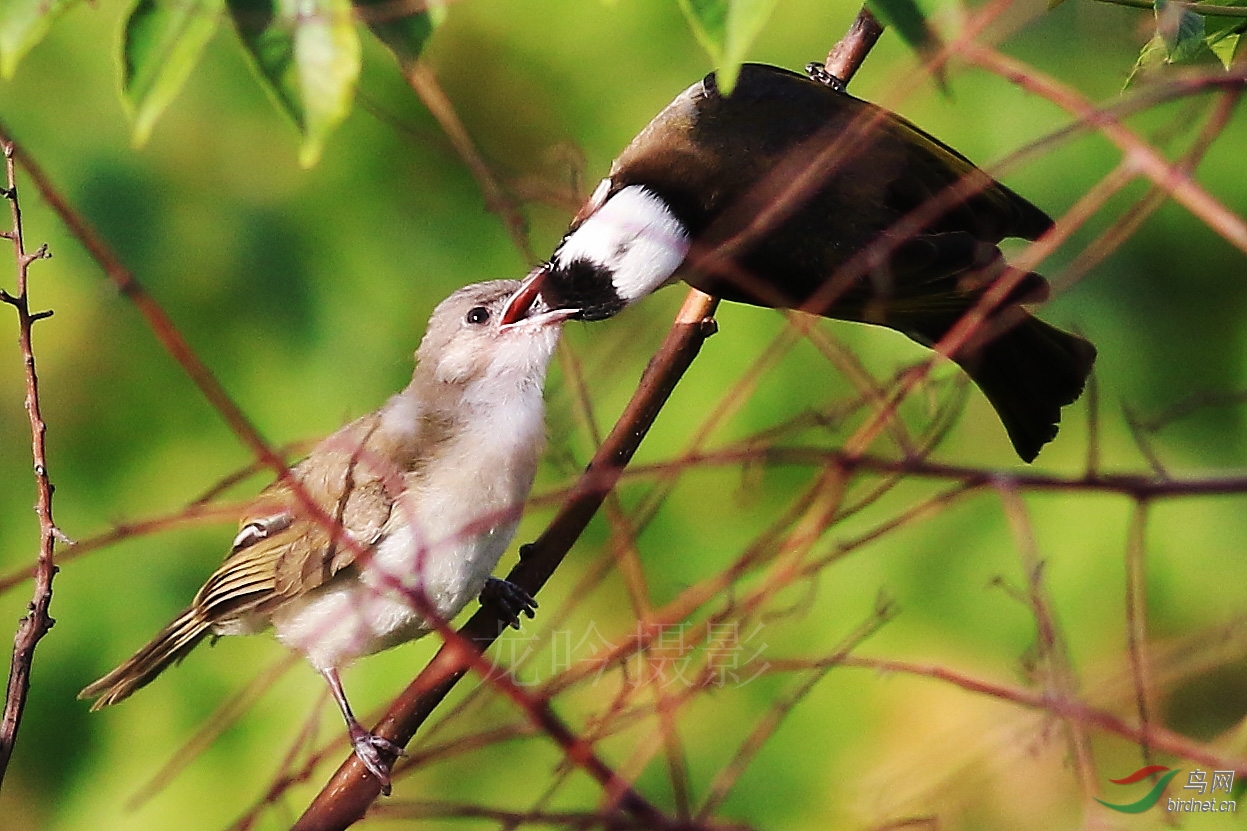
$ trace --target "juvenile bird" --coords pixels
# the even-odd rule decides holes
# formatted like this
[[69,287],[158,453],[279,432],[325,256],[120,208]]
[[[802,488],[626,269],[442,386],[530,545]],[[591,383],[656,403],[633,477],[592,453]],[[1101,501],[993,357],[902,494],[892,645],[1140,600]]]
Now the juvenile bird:
[[368,732],[352,715],[337,672],[356,659],[419,637],[452,618],[475,596],[498,603],[501,618],[517,627],[520,612],[531,615],[536,602],[516,586],[490,576],[515,532],[545,442],[543,384],[564,320],[577,310],[531,309],[532,299],[517,297],[518,281],[501,280],[466,286],[436,307],[418,351],[412,382],[379,409],[339,429],[258,496],[244,516],[227,558],[196,594],[189,607],[122,665],[82,690],[80,698],[95,698],[92,711],[123,700],[209,636],[255,633],[272,625],[283,644],[304,654],[328,682],[344,716],[355,752],[389,793],[389,766],[402,749]]
[[[525,292],[540,293],[551,306],[578,306],[586,320],[605,318],[672,281],[694,246],[728,261],[695,261],[678,273],[689,285],[725,299],[889,327],[930,348],[939,341],[1007,270],[997,244],[1005,237],[1037,238],[1053,224],[1043,211],[975,167],[968,159],[904,119],[826,84],[773,66],[745,64],[730,95],[723,94],[713,73],[686,90],[644,128],[614,162],[609,174],[574,221],[547,265],[526,282]],[[1018,454],[1028,462],[1056,435],[1061,408],[1079,398],[1097,353],[1091,343],[1034,318],[1018,304],[1043,299],[1048,285],[1039,274],[1027,273],[979,329],[980,336],[951,356],[973,379],[996,410]]]

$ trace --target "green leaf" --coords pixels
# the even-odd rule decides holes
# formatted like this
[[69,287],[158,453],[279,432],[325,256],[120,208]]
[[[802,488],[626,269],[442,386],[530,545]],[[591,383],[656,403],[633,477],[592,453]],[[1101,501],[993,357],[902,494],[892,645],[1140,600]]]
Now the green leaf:
[[0,0],[0,75],[6,79],[12,78],[20,61],[46,34],[53,21],[79,0]]
[[768,19],[777,0],[679,0],[679,4],[689,22],[695,37],[712,59],[717,69],[717,81],[723,91],[730,94],[748,50]]
[[146,142],[157,119],[180,90],[218,26],[224,0],[139,0],[127,20],[123,35],[123,96],[131,111],[133,122],[133,141],[137,147]]
[[1177,64],[1191,63],[1207,52],[1205,41],[1205,20],[1203,16],[1183,6],[1163,0],[1155,0],[1156,34],[1163,39],[1168,51],[1168,58],[1167,62]]
[[435,22],[428,9],[429,3],[424,0],[353,0],[360,17],[395,56],[401,66],[405,66],[418,58],[434,28]]
[[726,41],[727,22],[730,0],[679,0],[679,6],[683,12],[697,41],[708,53],[717,67],[721,61]]
[[1156,69],[1166,63],[1168,59],[1168,48],[1163,38],[1158,34],[1152,37],[1142,49],[1132,69],[1123,86],[1123,90],[1130,87],[1138,77]]
[[[1206,19],[1206,36],[1205,41],[1209,49],[1222,64],[1225,69],[1229,70],[1243,41],[1241,36],[1247,29],[1247,21],[1242,18],[1208,15]],[[1232,6],[1241,6],[1245,0],[1231,0],[1223,5]]]
[[1242,40],[1241,33],[1227,30],[1209,35],[1207,39],[1208,48],[1221,62],[1225,69],[1230,69]]
[[309,167],[319,161],[327,135],[348,115],[360,69],[360,43],[355,29],[349,0],[227,0],[231,16],[263,84],[278,104],[295,122],[303,136],[299,157],[302,166]]
[[916,52],[924,57],[939,48],[940,42],[934,30],[929,24],[924,13],[914,0],[868,0],[867,7],[886,24],[894,27],[906,43]]
[[1209,63],[1216,60],[1228,68],[1237,50],[1244,24],[1242,20],[1213,18],[1210,23],[1208,18],[1185,7],[1165,0],[1155,0],[1154,8],[1156,27],[1155,35],[1143,48],[1123,88],[1127,88],[1140,76],[1169,65],[1183,65]]

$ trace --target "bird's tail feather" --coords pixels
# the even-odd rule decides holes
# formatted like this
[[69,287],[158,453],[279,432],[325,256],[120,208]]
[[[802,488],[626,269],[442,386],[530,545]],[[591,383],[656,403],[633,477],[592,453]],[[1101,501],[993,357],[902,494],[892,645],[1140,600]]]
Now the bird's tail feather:
[[1016,451],[1023,460],[1031,462],[1045,444],[1056,436],[1062,407],[1072,403],[1081,395],[1096,356],[1096,349],[1089,341],[1058,329],[1028,314],[1024,320],[967,355],[954,358],[976,383],[998,414]]
[[96,698],[91,707],[92,711],[119,702],[149,683],[166,667],[182,658],[201,640],[208,634],[210,625],[196,609],[190,608],[181,613],[146,645],[113,671],[84,688],[77,697],[81,699]]

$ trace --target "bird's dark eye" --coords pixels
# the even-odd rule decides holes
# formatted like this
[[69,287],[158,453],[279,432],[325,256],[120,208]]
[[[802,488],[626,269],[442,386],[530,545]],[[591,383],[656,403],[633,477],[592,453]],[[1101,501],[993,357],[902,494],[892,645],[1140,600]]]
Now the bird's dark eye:
[[478,306],[471,309],[466,315],[465,320],[467,323],[477,325],[485,323],[490,319],[490,313],[488,309],[482,306]]

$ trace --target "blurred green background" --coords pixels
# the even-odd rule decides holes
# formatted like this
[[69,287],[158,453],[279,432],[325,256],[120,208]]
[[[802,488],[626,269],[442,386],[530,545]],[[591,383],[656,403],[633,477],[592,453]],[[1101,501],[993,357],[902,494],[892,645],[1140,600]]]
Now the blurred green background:
[[[256,83],[227,25],[142,149],[132,149],[118,90],[117,38],[128,4],[102,0],[69,12],[0,89],[0,116],[73,204],[96,225],[266,437],[277,444],[324,435],[404,385],[428,312],[452,289],[469,282],[522,275],[529,266],[383,48],[367,38],[359,101],[312,171],[297,166],[298,136]],[[123,706],[90,716],[75,692],[131,653],[186,603],[223,554],[234,528],[224,523],[130,539],[67,564],[55,582],[55,628],[39,647],[27,715],[0,799],[2,829],[214,829],[226,827],[262,796],[305,718],[321,702],[321,740],[339,737],[340,722],[308,667],[299,664],[164,789],[136,811],[125,805],[225,700],[285,653],[270,637],[235,638],[201,649]],[[1067,828],[1106,814],[1086,814],[1061,731],[1035,713],[927,680],[837,668],[794,708],[716,815],[767,828],[875,828],[901,819],[939,816],[939,828]],[[525,203],[535,251],[548,254],[575,208],[631,136],[677,93],[712,68],[673,1],[467,0],[451,6],[426,55],[475,141],[513,193],[550,197]],[[35,331],[58,525],[81,540],[121,522],[175,511],[250,460],[245,450],[31,188],[24,189],[27,246],[48,242],[55,258],[32,267],[33,305],[57,311]],[[1031,611],[993,581],[1024,587],[1024,570],[998,498],[984,492],[866,547],[776,598],[772,615],[756,621],[740,680],[696,698],[678,719],[695,801],[793,678],[748,676],[767,662],[830,654],[886,593],[901,610],[860,652],[939,664],[1008,684],[1029,684],[1035,634]],[[1181,208],[1168,203],[1087,278],[1063,289],[1041,314],[1097,343],[1102,468],[1143,471],[1121,408],[1150,417],[1197,394],[1247,389],[1247,259]],[[1161,720],[1200,741],[1239,731],[1221,750],[1244,755],[1247,673],[1240,619],[1247,605],[1244,498],[1167,500],[1151,506],[1146,536],[1149,603]],[[1086,700],[1133,720],[1125,654],[1124,565],[1132,503],[1123,497],[1065,492],[1026,498],[1049,592]],[[723,569],[812,481],[809,469],[724,467],[686,475],[637,544],[655,605]],[[953,68],[945,96],[916,74],[914,56],[889,32],[852,85],[856,94],[891,106],[984,165],[1068,122],[1054,106],[984,72]],[[1038,0],[1015,4],[1000,24],[1003,49],[1101,102],[1115,97],[1149,31],[1150,13],[1078,0],[1048,12]],[[720,326],[645,443],[639,463],[675,460],[705,415],[785,325],[774,312],[724,306]],[[524,811],[553,780],[561,756],[548,741],[528,738],[453,758],[397,783],[396,798],[463,801]],[[567,354],[580,362],[598,419],[609,428],[683,295],[671,288],[606,324],[568,326]],[[613,574],[563,621],[556,616],[583,574],[609,555],[610,530],[600,517],[541,597],[542,614],[499,650],[504,657],[563,634],[585,654],[595,636],[615,643],[635,631],[622,579]],[[6,573],[33,563],[37,538],[20,359],[10,337],[0,339],[0,561]],[[720,445],[850,397],[853,389],[806,343],[784,358],[711,442]],[[1208,406],[1156,435],[1155,449],[1175,473],[1205,476],[1240,469],[1247,459],[1242,405]],[[1007,174],[1008,184],[1059,216],[1120,160],[1107,140],[1083,136]],[[783,1],[746,57],[796,68],[825,55],[858,10],[852,2]],[[593,448],[564,372],[556,368],[549,386],[553,443],[536,494],[567,484]],[[966,412],[934,457],[950,463],[1021,469],[987,404],[972,390]],[[356,710],[367,714],[394,696],[436,647],[431,639],[372,658],[345,674]],[[1198,170],[1200,183],[1238,214],[1247,213],[1246,120],[1239,113]],[[894,332],[827,324],[880,379],[924,353]],[[828,551],[940,489],[915,480],[828,533],[817,549]],[[1167,149],[1184,147],[1208,98],[1144,112],[1129,123]],[[1067,409],[1061,433],[1035,467],[1075,475],[1087,460],[1087,403]],[[1059,286],[1064,267],[1145,190],[1136,182],[1042,266]],[[1098,787],[1144,764],[1133,744],[1093,733]],[[577,730],[607,705],[609,681],[559,697],[555,705]],[[325,765],[260,818],[257,828],[285,828],[333,767]],[[519,716],[489,694],[443,731],[466,734]],[[600,790],[573,774],[548,807],[593,810]],[[601,745],[608,760],[623,765],[657,728],[646,722]],[[640,773],[640,790],[665,809],[675,802],[661,756]],[[29,583],[0,596],[0,620],[15,623],[30,596]],[[835,447],[851,424],[806,431],[793,438]],[[531,540],[553,508],[536,506],[518,536]],[[548,680],[553,651],[530,660],[528,679]],[[1230,819],[1192,816],[1185,828],[1230,828]],[[621,491],[633,506],[649,489],[643,476]],[[497,827],[483,820],[444,820],[423,827]],[[1156,811],[1120,827],[1161,827]],[[958,8],[944,5],[939,20],[951,27]],[[263,485],[263,475],[236,490],[239,497]]]

